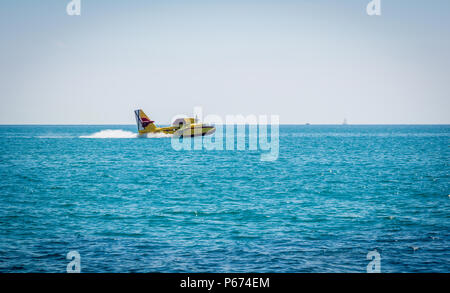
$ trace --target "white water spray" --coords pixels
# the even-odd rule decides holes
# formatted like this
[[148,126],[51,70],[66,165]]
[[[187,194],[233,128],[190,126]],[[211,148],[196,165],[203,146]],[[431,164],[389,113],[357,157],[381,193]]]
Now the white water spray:
[[80,136],[80,138],[95,138],[99,139],[118,138],[163,138],[167,137],[169,138],[173,136],[169,134],[159,133],[150,133],[142,135],[140,135],[134,132],[122,130],[118,129],[120,130],[106,129],[108,130],[103,130],[92,134],[84,136]]

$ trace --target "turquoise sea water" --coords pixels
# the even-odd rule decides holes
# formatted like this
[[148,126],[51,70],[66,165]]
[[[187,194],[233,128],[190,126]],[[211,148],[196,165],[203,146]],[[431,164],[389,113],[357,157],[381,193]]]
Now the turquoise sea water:
[[280,126],[279,159],[272,162],[260,161],[260,151],[174,151],[169,138],[138,138],[134,137],[135,126],[0,126],[0,272],[66,272],[66,254],[73,249],[81,254],[81,272],[366,272],[367,253],[375,249],[381,254],[381,272],[450,272],[450,126]]

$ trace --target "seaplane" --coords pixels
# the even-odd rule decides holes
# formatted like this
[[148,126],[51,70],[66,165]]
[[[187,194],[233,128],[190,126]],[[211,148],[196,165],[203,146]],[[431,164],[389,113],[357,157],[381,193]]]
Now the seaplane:
[[144,113],[142,109],[139,109],[134,111],[136,119],[138,130],[139,135],[143,135],[151,133],[156,133],[171,134],[177,137],[189,137],[210,135],[214,133],[216,129],[213,125],[209,125],[198,122],[196,118],[181,118],[177,119],[173,122],[171,126],[165,127],[157,127],[151,119]]

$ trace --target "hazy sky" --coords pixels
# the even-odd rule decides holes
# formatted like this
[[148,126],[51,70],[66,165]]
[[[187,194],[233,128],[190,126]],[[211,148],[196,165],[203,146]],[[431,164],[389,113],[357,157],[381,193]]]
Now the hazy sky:
[[349,123],[450,123],[450,0],[381,0],[382,16],[368,16],[365,9],[370,0],[246,1],[133,0],[121,1],[82,0],[81,16],[68,16],[65,9],[70,0],[1,0],[0,5],[0,96],[1,110],[0,123],[15,124],[29,123],[58,124],[135,124],[133,110],[140,107],[157,123],[166,124],[177,114],[192,113],[194,106],[202,106],[205,114],[279,114],[281,123],[341,123],[346,116]]

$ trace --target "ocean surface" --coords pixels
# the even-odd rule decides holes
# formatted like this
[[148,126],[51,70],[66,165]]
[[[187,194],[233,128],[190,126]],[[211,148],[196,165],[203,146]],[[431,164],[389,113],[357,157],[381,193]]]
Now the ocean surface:
[[81,272],[365,272],[368,264],[367,254],[376,249],[381,255],[381,272],[450,272],[450,125],[433,126],[281,125],[279,133],[279,158],[274,161],[260,161],[262,150],[173,150],[170,137],[137,138],[135,125],[102,126],[0,126],[0,272],[66,272],[68,251],[78,251],[81,257]]

